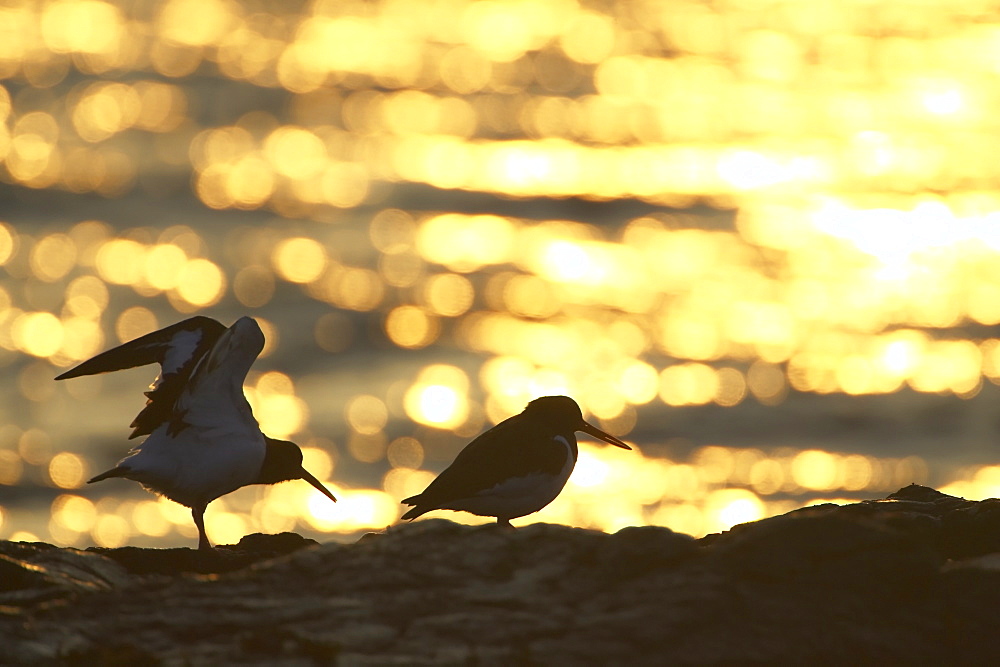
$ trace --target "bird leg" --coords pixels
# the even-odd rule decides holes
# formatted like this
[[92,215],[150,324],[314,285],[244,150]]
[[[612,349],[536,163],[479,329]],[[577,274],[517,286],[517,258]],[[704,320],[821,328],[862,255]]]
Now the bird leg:
[[207,536],[204,524],[204,513],[207,505],[197,505],[192,508],[192,515],[196,526],[199,532],[199,551],[213,551],[213,548]]
[[507,530],[511,530],[509,531],[515,530],[511,523],[509,519],[497,517],[497,525],[500,529]]

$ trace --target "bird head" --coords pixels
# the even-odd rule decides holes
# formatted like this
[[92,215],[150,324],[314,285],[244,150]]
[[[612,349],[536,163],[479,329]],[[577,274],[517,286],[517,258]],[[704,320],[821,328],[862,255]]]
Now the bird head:
[[333,501],[337,501],[336,497],[315,477],[302,466],[303,454],[298,445],[289,441],[273,439],[265,436],[266,445],[264,461],[255,484],[273,484],[285,481],[301,479],[306,481]]
[[572,398],[565,396],[546,396],[531,401],[522,413],[528,417],[552,427],[555,432],[561,432],[580,431],[613,445],[626,449],[632,448],[619,439],[595,427],[584,420],[579,406]]

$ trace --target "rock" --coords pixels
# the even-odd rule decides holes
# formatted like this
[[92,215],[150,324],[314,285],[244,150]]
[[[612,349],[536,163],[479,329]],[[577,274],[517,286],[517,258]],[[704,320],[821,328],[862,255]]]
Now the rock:
[[290,553],[319,543],[292,533],[282,533],[275,535],[252,534],[243,537],[237,545],[219,545],[212,551],[204,552],[191,548],[147,549],[133,547],[107,548],[91,547],[87,551],[104,556],[120,564],[133,574],[177,574],[185,572],[207,574],[228,572],[245,568],[254,563]]
[[0,541],[0,605],[32,605],[66,595],[109,590],[127,585],[129,580],[126,570],[112,561],[102,557],[73,549],[60,549],[47,544],[31,543],[14,543]]
[[361,665],[512,664],[693,664],[744,663],[985,664],[1000,660],[1000,642],[995,631],[1000,599],[1000,512],[995,501],[971,502],[912,485],[882,500],[807,508],[697,540],[659,527],[629,527],[612,535],[542,523],[507,532],[492,525],[469,527],[436,518],[394,527],[351,544],[314,545],[293,535],[251,536],[213,556],[186,550],[127,549],[79,551],[36,544],[0,544],[0,662],[340,663]]

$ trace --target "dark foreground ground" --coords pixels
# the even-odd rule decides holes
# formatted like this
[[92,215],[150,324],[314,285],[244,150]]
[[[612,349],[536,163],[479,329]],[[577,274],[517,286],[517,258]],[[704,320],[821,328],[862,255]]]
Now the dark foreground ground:
[[419,521],[346,545],[319,545],[290,534],[250,537],[208,556],[188,549],[154,550],[127,548],[84,552],[47,545],[0,542],[0,663],[180,664],[255,663],[373,665],[478,664],[880,664],[1000,664],[1000,500],[964,501],[914,484],[884,499],[845,506],[820,506],[753,523],[698,540],[657,527],[628,528],[612,535],[539,523],[508,533],[493,526],[467,527],[440,520]]

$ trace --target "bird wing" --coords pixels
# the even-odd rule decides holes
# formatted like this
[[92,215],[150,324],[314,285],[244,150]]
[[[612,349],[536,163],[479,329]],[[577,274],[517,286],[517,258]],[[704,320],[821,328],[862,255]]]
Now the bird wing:
[[104,352],[57,376],[57,380],[104,373],[156,363],[162,368],[160,374],[147,393],[147,404],[130,425],[134,429],[129,439],[149,434],[163,423],[171,419],[174,407],[192,373],[200,361],[211,349],[227,328],[219,322],[205,316],[196,316],[145,335]]
[[[403,500],[404,504],[417,505],[430,509],[452,500],[471,497],[482,491],[490,489],[506,480],[535,473],[558,474],[565,462],[565,445],[554,440],[556,434],[538,430],[537,425],[515,415],[477,437],[459,453],[454,462],[447,468],[420,494]],[[575,444],[575,436],[571,434],[570,438]]]
[[220,427],[232,437],[237,431],[259,440],[263,447],[263,438],[246,397],[243,387],[247,374],[265,345],[265,337],[258,323],[250,317],[241,317],[215,340],[208,351],[196,362],[175,404],[175,427],[178,431],[188,424],[213,429],[218,435]]

